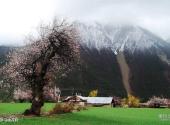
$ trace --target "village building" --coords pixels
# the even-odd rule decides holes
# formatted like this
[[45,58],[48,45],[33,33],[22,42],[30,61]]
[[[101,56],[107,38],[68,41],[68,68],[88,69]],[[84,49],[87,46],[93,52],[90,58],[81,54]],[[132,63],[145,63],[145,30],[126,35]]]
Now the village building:
[[87,105],[100,106],[106,105],[110,105],[112,101],[112,97],[84,97],[82,98],[87,100]]
[[119,100],[118,98],[108,97],[85,97],[76,95],[74,96],[69,96],[66,98],[65,98],[63,102],[68,102],[72,103],[71,102],[76,104],[84,106],[85,105],[99,106],[110,105],[114,99],[115,105],[118,105],[119,104]]
[[80,96],[74,95],[76,96],[69,96],[62,102],[73,103],[79,106],[85,106],[87,102],[88,101],[81,96]]

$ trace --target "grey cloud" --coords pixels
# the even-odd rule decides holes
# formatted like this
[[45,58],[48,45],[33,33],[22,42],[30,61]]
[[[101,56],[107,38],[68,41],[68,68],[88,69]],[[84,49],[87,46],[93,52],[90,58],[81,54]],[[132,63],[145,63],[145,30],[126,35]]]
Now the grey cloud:
[[170,37],[170,29],[169,25],[170,19],[170,1],[168,0],[70,0],[68,3],[68,0],[58,0],[56,3],[56,6],[59,2],[58,6],[60,5],[64,7],[62,8],[61,6],[61,8],[57,10],[58,14],[62,15],[76,19],[84,20],[85,21],[89,21],[94,20],[100,22],[122,23],[129,23],[137,25],[139,25],[150,30],[160,36],[166,39],[166,38]]
[[[28,26],[26,24],[35,26],[35,24],[30,24],[35,22],[35,17],[36,17],[46,20],[52,16],[50,15],[65,17],[75,20],[87,21],[90,22],[95,21],[105,23],[109,23],[116,24],[123,23],[130,24],[139,25],[149,30],[165,39],[170,38],[170,4],[170,0],[47,0],[45,1],[49,3],[49,5],[43,4],[47,7],[43,9],[44,11],[44,9],[48,11],[47,13],[39,11],[36,14],[36,16],[34,14],[28,13],[29,15],[29,20],[31,17],[32,22],[25,20],[24,21],[21,16],[17,17],[22,19],[17,20],[23,20],[23,23],[22,25],[18,24],[23,31],[17,31],[15,35],[13,32],[9,33],[8,34],[8,30],[5,32],[6,36],[1,37],[4,31],[2,30],[1,29],[0,36],[0,40],[3,41],[22,41],[23,36],[22,35],[21,37],[21,33],[25,34],[25,31],[29,30],[24,30],[24,26]],[[36,10],[32,10],[32,13],[42,9],[42,8],[37,8],[41,6],[36,5]],[[31,2],[30,6],[34,4],[35,4],[34,0],[31,0]],[[3,12],[5,13],[9,16],[9,12]],[[14,44],[20,42],[10,42]],[[25,12],[30,12],[29,10],[25,10]],[[25,9],[33,9],[28,7]],[[50,10],[52,7],[52,12],[47,10]],[[21,11],[17,11],[15,12],[19,12]],[[6,15],[4,15],[5,19]],[[16,34],[19,32],[20,34]],[[12,25],[15,25],[15,21],[14,24]],[[38,1],[37,4],[39,4]],[[1,6],[1,1],[0,4]],[[18,7],[13,7],[16,8]],[[30,16],[33,15],[35,16]],[[5,23],[6,21],[3,22]]]

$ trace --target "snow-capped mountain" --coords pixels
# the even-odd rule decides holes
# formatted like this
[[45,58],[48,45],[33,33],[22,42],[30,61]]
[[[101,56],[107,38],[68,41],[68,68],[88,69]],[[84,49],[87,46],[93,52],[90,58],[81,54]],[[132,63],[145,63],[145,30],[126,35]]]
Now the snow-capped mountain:
[[169,38],[165,40],[168,41],[166,42],[170,43],[170,38]]
[[110,48],[116,55],[119,51],[120,52],[127,50],[133,53],[137,50],[143,51],[146,49],[151,49],[149,48],[157,49],[160,47],[164,47],[165,45],[163,41],[162,43],[163,40],[150,32],[138,26],[124,25],[120,25],[116,26],[112,25],[102,25],[98,23],[90,24],[86,25],[88,24],[76,23],[77,27],[80,33],[81,38],[82,40],[82,44],[83,44],[89,48],[94,48],[98,50],[105,48]]
[[[105,25],[97,23],[89,24],[81,23],[77,22],[73,25],[79,30],[81,54],[80,52],[81,60],[81,65],[74,68],[68,75],[68,76],[61,79],[57,82],[59,86],[62,91],[62,95],[69,95],[75,93],[80,93],[85,96],[87,96],[91,90],[98,89],[98,96],[120,96],[125,97],[128,93],[133,94],[143,99],[147,99],[153,96],[161,96],[170,97],[170,44],[149,31],[145,29],[138,26],[126,25]],[[1,47],[0,50],[4,50]]]
[[68,77],[62,81],[61,87],[64,87],[64,83],[68,83],[67,86],[73,87],[73,85],[78,92],[83,93],[87,95],[90,90],[97,89],[99,90],[99,96],[111,96],[115,95],[120,96],[124,96],[128,93],[133,94],[142,98],[148,98],[154,95],[161,96],[166,96],[170,97],[170,44],[166,42],[162,39],[145,29],[138,26],[124,25],[105,25],[97,23],[89,24],[79,23],[75,23],[75,26],[78,30],[80,34],[81,53],[82,65],[80,69],[76,68]]

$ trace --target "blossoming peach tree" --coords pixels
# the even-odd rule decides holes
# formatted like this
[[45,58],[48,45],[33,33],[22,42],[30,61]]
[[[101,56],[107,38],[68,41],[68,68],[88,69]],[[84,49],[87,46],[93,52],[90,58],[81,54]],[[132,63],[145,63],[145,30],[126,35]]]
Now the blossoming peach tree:
[[43,96],[44,87],[51,82],[55,81],[58,76],[64,73],[68,73],[73,66],[79,62],[79,42],[78,44],[79,38],[78,33],[72,24],[67,23],[65,20],[61,21],[55,19],[52,24],[46,25],[41,25],[38,31],[38,37],[30,38],[28,43],[23,47],[19,47],[11,52],[8,56],[9,61],[3,68],[3,72],[7,79],[12,81],[12,83],[20,86],[24,86],[29,87],[32,91],[32,103],[31,107],[24,112],[25,115],[40,115],[41,111],[41,108],[44,104],[44,94]]

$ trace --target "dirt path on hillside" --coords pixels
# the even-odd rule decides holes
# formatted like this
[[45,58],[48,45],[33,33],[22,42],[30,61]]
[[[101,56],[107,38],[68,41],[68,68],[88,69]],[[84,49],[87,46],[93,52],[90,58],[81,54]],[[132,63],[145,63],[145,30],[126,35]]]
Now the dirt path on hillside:
[[122,53],[124,52],[119,52],[121,53],[118,53],[116,57],[121,71],[122,79],[124,86],[126,90],[127,94],[131,94],[132,93],[129,81],[130,70],[125,58],[124,54]]

